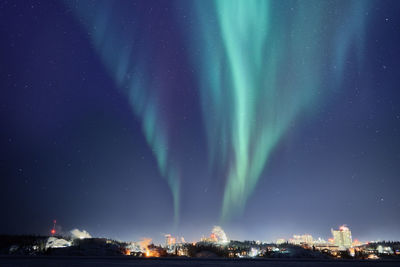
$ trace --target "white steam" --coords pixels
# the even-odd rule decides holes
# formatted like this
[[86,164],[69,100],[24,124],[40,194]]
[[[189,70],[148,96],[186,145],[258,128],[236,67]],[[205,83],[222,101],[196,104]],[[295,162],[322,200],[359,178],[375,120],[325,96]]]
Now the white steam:
[[225,244],[229,242],[229,241],[226,234],[223,229],[219,226],[214,226],[212,230],[212,234],[216,237],[218,243],[220,243]]
[[70,231],[71,234],[73,239],[81,239],[90,238],[92,237],[88,232],[84,230],[80,231],[79,229],[74,229]]

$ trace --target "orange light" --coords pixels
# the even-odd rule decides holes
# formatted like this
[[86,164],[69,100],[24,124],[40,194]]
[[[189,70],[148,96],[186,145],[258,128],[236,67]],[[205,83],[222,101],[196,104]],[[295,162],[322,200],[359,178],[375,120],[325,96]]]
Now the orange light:
[[146,249],[146,257],[160,257],[160,253],[156,250],[154,250]]
[[56,232],[56,230],[55,229],[51,229],[51,233],[53,236]]

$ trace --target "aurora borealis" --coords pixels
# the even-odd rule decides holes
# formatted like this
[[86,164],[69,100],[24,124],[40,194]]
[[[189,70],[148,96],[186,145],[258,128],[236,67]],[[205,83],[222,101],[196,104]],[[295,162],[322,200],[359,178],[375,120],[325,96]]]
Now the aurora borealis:
[[5,1],[0,5],[2,32],[1,57],[4,64],[0,71],[3,78],[0,105],[2,109],[0,143],[2,148],[1,199],[10,203],[10,223],[0,225],[7,232],[16,232],[27,218],[38,218],[28,229],[43,233],[43,223],[55,219],[67,228],[84,229],[96,236],[143,238],[148,233],[170,234],[194,239],[215,225],[220,225],[233,238],[278,238],[282,232],[311,232],[311,224],[318,234],[338,225],[348,224],[360,236],[370,237],[377,232],[384,239],[389,230],[399,235],[396,222],[400,213],[399,185],[400,118],[398,80],[400,7],[396,1],[360,0],[308,0],[205,0],[59,1],[39,2],[31,0],[13,4]]
[[[235,214],[240,215],[262,172],[273,150],[299,113],[307,109],[312,110],[316,101],[320,101],[331,88],[322,82],[340,83],[343,64],[351,47],[362,47],[367,2],[349,2],[334,5],[318,1],[306,5],[296,2],[253,1],[249,2],[220,0],[189,3],[197,16],[198,35],[192,37],[194,45],[200,52],[198,58],[193,58],[193,64],[199,63],[201,67],[198,76],[203,112],[203,120],[207,128],[211,166],[219,166],[224,169],[226,182],[221,215],[223,221]],[[175,216],[178,220],[179,208],[180,180],[177,167],[178,163],[170,159],[168,121],[160,107],[162,99],[163,81],[153,82],[147,73],[163,72],[147,64],[145,58],[155,54],[154,48],[132,52],[140,37],[135,37],[135,33],[118,25],[120,18],[111,12],[113,2],[100,2],[94,9],[85,7],[88,3],[78,2],[78,10],[101,58],[120,88],[126,89],[136,115],[142,119],[143,132],[156,157],[160,172],[167,180],[173,196]],[[335,18],[323,17],[323,11],[341,9],[344,15]],[[352,17],[354,26],[346,28],[342,25],[344,17]],[[326,51],[330,44],[340,42],[332,51]]]
[[[313,112],[317,102],[322,101],[333,87],[329,84],[339,84],[343,75],[343,63],[347,60],[352,48],[362,49],[362,45],[366,19],[364,15],[368,10],[368,2],[345,2],[332,4],[332,2],[312,1],[306,4],[296,1],[241,1],[222,0],[197,3],[195,8],[197,12],[200,37],[195,41],[201,55],[196,59],[201,65],[200,82],[205,122],[208,130],[208,139],[211,156],[217,166],[226,166],[226,183],[222,211],[223,219],[243,210],[247,199],[252,192],[273,150],[301,111],[307,110]],[[342,13],[333,19],[323,15],[326,10],[334,12],[341,9]],[[350,27],[346,27],[344,21],[351,17]],[[335,48],[329,45],[338,43]]]
[[[134,112],[142,121],[142,129],[146,139],[153,152],[157,162],[158,168],[162,176],[166,178],[173,197],[174,219],[177,222],[179,218],[179,189],[180,184],[179,170],[176,163],[171,159],[171,151],[169,143],[170,133],[168,131],[168,119],[165,113],[162,109],[163,101],[162,97],[163,91],[169,89],[164,85],[164,81],[157,81],[153,80],[149,77],[149,73],[158,73],[162,76],[162,71],[158,70],[160,66],[152,66],[146,63],[146,58],[153,56],[156,52],[151,46],[144,50],[135,51],[135,43],[139,41],[139,37],[135,36],[136,32],[130,29],[126,29],[119,24],[119,19],[116,14],[111,12],[114,3],[106,1],[101,1],[94,9],[85,2],[78,2],[74,3],[78,14],[78,18],[84,19],[84,26],[88,29],[94,45],[111,76],[115,79],[118,87],[124,90],[131,103]],[[67,4],[74,4],[67,1]]]

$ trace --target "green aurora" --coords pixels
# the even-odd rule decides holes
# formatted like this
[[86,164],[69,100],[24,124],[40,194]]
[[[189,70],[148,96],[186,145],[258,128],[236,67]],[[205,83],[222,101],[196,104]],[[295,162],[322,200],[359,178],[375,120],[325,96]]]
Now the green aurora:
[[[343,79],[345,71],[345,62],[355,53],[357,64],[361,64],[363,52],[363,42],[368,15],[369,1],[318,1],[215,0],[188,1],[177,0],[174,4],[186,7],[194,14],[192,27],[187,28],[182,24],[183,32],[188,37],[187,54],[196,70],[195,74],[199,84],[200,100],[207,134],[210,170],[223,169],[225,186],[222,203],[221,220],[225,221],[241,214],[272,154],[282,138],[295,123],[301,113],[316,112],[322,101]],[[76,1],[77,17],[87,31],[95,49],[112,77],[129,98],[135,115],[141,119],[143,133],[156,159],[160,173],[167,181],[172,193],[176,224],[179,220],[181,175],[179,165],[170,146],[170,137],[168,120],[162,109],[160,92],[165,88],[162,80],[153,80],[151,74],[157,73],[157,66],[152,66],[147,59],[154,53],[151,44],[148,49],[137,50],[135,44],[144,40],[143,36],[137,37],[134,32],[127,32],[113,12],[111,1],[99,1],[94,9],[82,1]],[[140,11],[132,11],[132,16],[139,15]]]
[[198,80],[201,85],[202,105],[207,133],[212,170],[216,166],[226,166],[226,183],[223,199],[221,219],[225,221],[242,213],[248,199],[252,193],[274,149],[302,112],[312,112],[317,110],[319,103],[342,79],[345,71],[344,64],[354,52],[358,55],[358,61],[362,60],[362,46],[367,16],[368,1],[278,1],[256,0],[217,0],[215,1],[193,1],[196,18],[195,30],[190,32],[192,43],[199,52],[192,57],[194,63],[200,66]]
[[[155,54],[155,48],[149,44],[146,49],[137,45],[143,37],[136,36],[130,29],[124,27],[112,1],[97,1],[95,8],[89,3],[85,1],[77,1],[74,8],[77,12],[77,17],[89,34],[94,47],[104,65],[121,90],[126,93],[135,114],[142,122],[142,128],[144,136],[154,155],[161,175],[165,177],[172,194],[174,213],[174,222],[176,227],[179,220],[180,188],[180,173],[177,161],[172,159],[173,152],[170,148],[170,135],[168,131],[168,118],[162,107],[160,93],[166,89],[163,82],[152,77],[159,72],[157,66],[149,64],[149,58]],[[140,11],[132,12],[132,17],[139,16]],[[72,5],[72,2],[67,1],[67,5]]]

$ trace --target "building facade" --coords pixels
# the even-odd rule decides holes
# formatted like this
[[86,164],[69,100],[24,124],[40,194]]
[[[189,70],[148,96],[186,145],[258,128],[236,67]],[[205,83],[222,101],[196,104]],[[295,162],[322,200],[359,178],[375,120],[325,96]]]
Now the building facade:
[[351,232],[349,228],[345,226],[342,226],[338,229],[340,230],[335,230],[331,229],[331,230],[333,237],[334,244],[338,246],[341,249],[347,249],[352,247],[352,237]]

